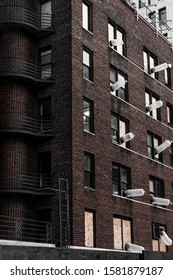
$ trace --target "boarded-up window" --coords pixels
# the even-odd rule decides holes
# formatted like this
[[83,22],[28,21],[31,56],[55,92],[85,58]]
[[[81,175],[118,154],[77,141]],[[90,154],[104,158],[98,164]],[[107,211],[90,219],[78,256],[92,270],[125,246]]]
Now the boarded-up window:
[[85,211],[85,246],[90,247],[94,247],[94,213],[89,211]]
[[126,219],[116,218],[114,216],[113,220],[113,224],[114,242],[114,249],[125,249],[125,245],[127,242],[131,242],[131,221]]
[[131,222],[128,220],[122,220],[123,234],[123,249],[125,248],[125,244],[129,242],[131,242]]
[[159,243],[160,249],[161,252],[166,252],[167,251],[166,246],[166,245],[161,238],[159,241],[160,245]]
[[163,241],[160,237],[160,233],[159,233],[158,233],[157,229],[159,229],[159,232],[161,231],[160,230],[164,230],[165,232],[165,226],[157,224],[153,224],[153,232],[152,247],[153,251],[157,251],[166,252],[167,250],[166,244]]
[[153,251],[167,252],[165,251],[167,251],[166,246],[166,245],[163,241],[162,239],[157,240],[153,239],[152,242]]

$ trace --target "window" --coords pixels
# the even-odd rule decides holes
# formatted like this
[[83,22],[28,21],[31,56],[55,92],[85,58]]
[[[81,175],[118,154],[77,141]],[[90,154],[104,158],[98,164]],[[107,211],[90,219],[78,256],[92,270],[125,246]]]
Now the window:
[[128,167],[122,166],[123,165],[113,163],[112,166],[112,176],[113,194],[124,196],[124,191],[130,188],[130,169]]
[[[121,144],[121,135],[122,136],[126,134],[128,129],[128,121],[112,113],[111,116],[111,137],[112,141],[117,142],[115,143]],[[129,142],[124,142],[123,144],[122,142],[122,146],[126,147],[128,146],[129,148]]]
[[92,7],[91,3],[90,3],[87,1],[83,1],[82,6],[82,24],[83,28],[91,32],[92,32]]
[[157,73],[152,73],[151,70],[153,67],[157,65],[157,59],[153,54],[148,51],[149,50],[144,49],[143,52],[144,67],[144,71],[151,75],[153,78],[157,78],[158,77]]
[[93,102],[87,99],[84,99],[83,102],[83,113],[84,129],[85,131],[93,133],[94,131],[94,109]]
[[169,148],[170,156],[170,164],[173,165],[173,143],[172,143]]
[[132,241],[132,233],[131,226],[132,228],[132,223],[130,219],[121,217],[115,217],[117,216],[113,217],[113,227],[114,245],[114,249],[124,250],[125,248],[126,243],[131,243]]
[[84,153],[84,186],[88,187],[93,188],[95,187],[94,180],[94,172],[95,174],[94,165],[94,155],[88,153]]
[[111,91],[111,93],[115,95],[124,100],[128,101],[128,90],[127,83],[125,81],[127,81],[127,75],[126,75],[120,71],[116,69],[112,68],[110,70],[110,86],[111,86],[116,82],[120,80],[123,80],[124,82],[124,85],[120,87],[120,88],[115,91]]
[[150,22],[155,28],[156,26],[156,13],[155,12],[151,12],[148,14],[149,20],[150,18]]
[[86,210],[85,213],[85,246],[88,247],[94,247],[95,245],[95,211],[90,210]]
[[[145,94],[145,100],[146,106],[147,106],[154,103],[159,100],[158,96],[157,96],[153,93],[150,91],[146,91]],[[151,116],[155,119],[157,120],[161,120],[160,108],[153,110],[147,113],[147,114]]]
[[156,224],[158,223],[153,223],[152,226],[152,243],[153,251],[157,251],[166,252],[167,250],[166,244],[163,241],[160,237],[160,233],[163,229],[165,232],[166,228],[164,225]]
[[159,20],[163,22],[166,22],[167,18],[166,20],[166,7],[163,8],[158,10],[159,16]]
[[167,122],[171,125],[173,125],[173,106],[171,104],[167,103]]
[[164,181],[155,177],[150,176],[149,179],[149,185],[150,197],[159,197],[163,198],[165,197],[164,188]]
[[91,51],[85,48],[83,50],[83,77],[88,80],[92,81],[93,79],[93,55]]
[[51,177],[51,153],[49,152],[44,152],[39,154],[38,155],[38,168],[40,179],[39,185],[44,188],[46,187],[50,187]]
[[38,107],[39,123],[39,130],[44,131],[50,130],[51,128],[51,98],[49,97],[47,98],[45,98],[38,101]]
[[114,24],[109,22],[108,25],[108,38],[109,42],[114,39],[119,39],[121,43],[122,42],[124,43],[113,47],[119,54],[124,55],[125,55],[125,31],[118,26]]
[[171,86],[171,69],[169,66],[167,69],[165,69],[164,73],[165,71],[165,85],[170,88]]
[[52,58],[51,49],[46,49],[42,51],[41,50],[40,56],[41,72],[41,79],[46,79],[51,77],[52,73]]
[[50,28],[51,26],[51,17],[52,13],[51,8],[51,1],[40,1],[42,2],[40,7],[41,15],[41,28]]
[[150,132],[148,132],[147,137],[148,153],[148,157],[156,160],[162,161],[162,153],[156,154],[155,152],[155,148],[159,146],[161,143],[161,138],[158,136]]

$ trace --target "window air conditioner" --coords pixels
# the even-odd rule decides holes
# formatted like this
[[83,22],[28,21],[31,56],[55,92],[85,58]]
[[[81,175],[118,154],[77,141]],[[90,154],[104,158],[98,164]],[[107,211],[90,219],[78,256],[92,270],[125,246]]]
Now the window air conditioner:
[[110,42],[110,46],[122,46],[124,44],[123,40],[119,39],[112,39]]
[[129,190],[125,190],[124,193],[127,197],[139,196],[143,196],[145,193],[146,192],[142,189],[127,189]]
[[131,132],[130,132],[126,134],[122,136],[121,137],[122,144],[124,142],[127,142],[133,139],[135,135]]
[[155,148],[155,154],[159,154],[160,153],[171,145],[172,141],[167,140],[162,143],[162,144]]
[[171,246],[172,245],[172,241],[169,237],[165,232],[164,230],[161,230],[160,235],[161,238],[167,246]]
[[130,243],[126,243],[125,248],[127,251],[135,252],[138,253],[142,253],[143,250],[145,250],[144,247],[134,244]]
[[171,64],[170,64],[165,63],[161,64],[152,68],[151,69],[152,74],[153,73],[158,72],[164,70],[168,69],[166,68],[171,68]]
[[170,204],[170,200],[165,198],[156,197],[152,197],[151,201],[152,199],[152,202],[153,205],[157,205],[168,206]]
[[159,100],[155,102],[147,106],[146,105],[146,110],[147,112],[152,111],[161,107],[162,105],[163,107],[163,101]]
[[120,79],[112,85],[111,86],[111,91],[115,91],[122,87],[124,87],[124,86],[127,81],[123,79]]

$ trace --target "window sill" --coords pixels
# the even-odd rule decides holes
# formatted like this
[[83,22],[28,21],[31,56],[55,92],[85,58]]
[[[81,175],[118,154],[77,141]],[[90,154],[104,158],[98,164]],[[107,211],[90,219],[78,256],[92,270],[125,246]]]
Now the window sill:
[[95,133],[89,132],[91,131],[84,130],[84,133],[90,135],[95,136]]
[[93,32],[87,29],[86,30],[83,26],[83,31],[87,33],[88,34],[92,35],[93,37]]
[[87,190],[94,191],[95,191],[95,188],[90,187],[86,186],[83,187]]
[[120,55],[121,56],[126,58],[126,56],[125,55],[120,53],[112,47],[109,45],[109,48],[115,52],[116,53]]
[[83,76],[83,80],[87,81],[88,82],[89,82],[94,85],[94,82],[84,77]]

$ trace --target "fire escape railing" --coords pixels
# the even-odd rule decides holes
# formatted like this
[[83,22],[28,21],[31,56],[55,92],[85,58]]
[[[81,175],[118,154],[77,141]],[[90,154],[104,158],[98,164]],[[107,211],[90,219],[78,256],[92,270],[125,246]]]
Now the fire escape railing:
[[33,63],[31,63],[27,61],[22,58],[18,57],[9,57],[5,58],[1,58],[0,69],[0,76],[4,76],[9,75],[13,76],[18,75],[25,77],[28,77],[28,79],[32,79],[32,80],[36,81],[43,80],[41,81],[47,80],[51,80],[52,78],[51,64],[45,67],[46,66],[39,66]]
[[21,131],[30,133],[35,135],[43,133],[44,135],[49,134],[52,132],[52,120],[49,118],[43,117],[37,118],[33,118],[26,116],[28,115],[13,113],[0,113],[0,131]]
[[4,4],[0,5],[0,24],[15,23],[19,23],[24,25],[29,26],[35,29],[41,29],[46,31],[47,30],[52,28],[52,14],[50,13],[38,13],[34,10],[18,5],[7,5]]
[[52,243],[52,226],[50,222],[47,222],[35,220],[20,218],[16,217],[0,216],[0,239],[3,240],[24,241],[29,242],[48,243]]
[[52,187],[52,183],[51,176],[43,174],[1,174],[0,179],[0,191],[27,191],[36,193],[38,192],[40,193],[46,190],[51,190],[53,191]]

